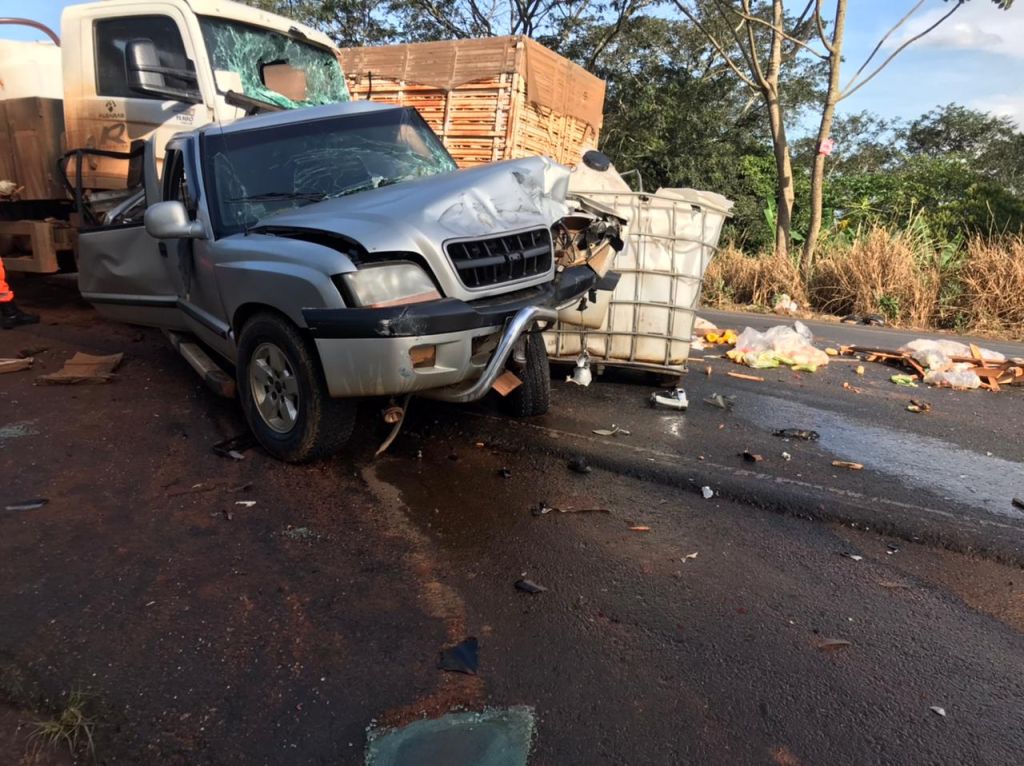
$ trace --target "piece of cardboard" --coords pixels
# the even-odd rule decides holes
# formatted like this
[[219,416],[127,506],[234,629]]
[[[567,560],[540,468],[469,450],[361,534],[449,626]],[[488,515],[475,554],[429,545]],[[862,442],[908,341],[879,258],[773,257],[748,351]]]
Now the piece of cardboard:
[[106,383],[114,377],[113,373],[123,359],[123,352],[106,356],[97,356],[76,352],[74,356],[64,364],[63,368],[57,372],[42,376],[37,380],[42,383],[55,384]]

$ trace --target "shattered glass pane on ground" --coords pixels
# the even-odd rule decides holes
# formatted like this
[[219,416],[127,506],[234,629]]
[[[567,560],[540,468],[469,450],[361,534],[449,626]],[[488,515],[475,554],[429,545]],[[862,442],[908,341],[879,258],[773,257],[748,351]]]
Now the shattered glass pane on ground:
[[462,766],[526,766],[535,727],[534,711],[527,707],[515,707],[504,710],[490,710],[482,712],[452,713],[437,719],[418,721],[398,729],[369,730],[366,760],[367,766],[422,766],[426,764],[458,764]]
[[[240,76],[244,95],[286,108],[291,108],[349,101],[350,95],[338,60],[329,50],[299,41],[284,34],[222,19],[202,17],[200,21],[204,39],[213,69],[234,72]],[[261,68],[265,65],[284,62],[305,72],[306,100],[295,101],[267,87],[261,75]]]

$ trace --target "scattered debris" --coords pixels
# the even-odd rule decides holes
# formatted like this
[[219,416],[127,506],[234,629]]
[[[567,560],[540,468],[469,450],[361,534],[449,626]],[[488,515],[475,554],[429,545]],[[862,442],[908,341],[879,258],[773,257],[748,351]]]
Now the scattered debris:
[[566,382],[584,387],[588,387],[592,381],[592,373],[590,369],[590,359],[589,354],[585,348],[577,358],[572,374],[566,377]]
[[9,504],[5,506],[5,511],[23,511],[34,510],[43,507],[48,503],[48,499],[44,498],[39,498],[37,499],[32,499]]
[[702,496],[706,499],[710,499],[714,496],[714,492],[710,486],[704,485],[701,489]]
[[1024,499],[1019,498],[1015,497],[1011,499],[1012,505],[1020,509],[1024,510]]
[[832,460],[832,466],[846,468],[850,470],[861,470],[864,468],[863,464],[858,463],[849,461],[839,460]]
[[830,357],[835,357],[839,355],[839,352],[836,348],[828,347],[824,349],[826,354]]
[[620,435],[627,436],[631,435],[631,432],[613,423],[610,429],[594,429],[592,432],[597,435],[604,436],[613,436]]
[[650,531],[651,527],[644,525],[633,525],[629,527],[629,531],[638,532],[646,532]]
[[856,562],[862,561],[864,556],[847,552],[841,552],[840,555],[844,557],[848,558]]
[[888,543],[886,553],[888,555],[893,555],[899,552],[900,548],[896,544]]
[[570,470],[576,473],[583,474],[589,474],[592,470],[585,457],[578,455],[570,459],[567,465]]
[[560,513],[600,513],[609,514],[610,510],[602,508],[579,508],[567,507],[565,508],[558,508],[552,509]]
[[810,430],[788,428],[786,429],[779,429],[774,431],[773,435],[784,438],[791,438],[809,441],[816,441],[820,438],[820,434],[816,431]]
[[727,357],[740,364],[755,368],[773,368],[783,365],[790,366],[793,370],[815,372],[817,368],[828,364],[829,358],[827,354],[813,346],[813,335],[805,325],[798,321],[792,327],[781,325],[772,328],[762,333],[747,326],[738,338],[734,348],[726,353]]
[[44,383],[58,384],[106,383],[113,379],[115,370],[123,360],[123,352],[106,356],[97,356],[76,352],[74,356],[64,364],[63,368],[57,372],[41,376],[37,380]]
[[321,535],[315,532],[308,527],[293,527],[289,525],[281,533],[281,535],[295,541],[316,541],[322,539]]
[[26,358],[15,358],[11,359],[7,358],[0,359],[0,374],[11,373],[28,369],[33,365],[34,360],[31,356]]
[[792,455],[789,453],[784,451],[780,454],[784,461],[788,462],[792,459]]
[[705,403],[719,408],[720,409],[728,411],[732,409],[736,400],[736,396],[723,396],[717,393],[713,393],[712,395],[703,399]]
[[478,668],[478,641],[476,637],[468,637],[457,645],[443,649],[439,654],[437,666],[440,670],[463,673],[475,676]]
[[543,586],[526,579],[518,579],[514,584],[515,588],[526,593],[535,594],[546,592],[548,589]]
[[932,408],[930,404],[926,402],[911,399],[906,409],[911,412],[916,413],[925,413],[930,412]]
[[853,644],[849,640],[836,638],[829,638],[818,643],[817,648],[822,651],[833,651],[849,647]]
[[0,441],[38,434],[38,431],[31,427],[36,421],[23,421],[0,426]]
[[[411,399],[411,394],[406,394],[402,400],[401,405],[393,405],[384,411],[383,416],[385,422],[392,425],[392,428],[388,435],[374,453],[374,457],[377,458],[387,450],[397,437],[404,423],[405,417],[408,411]],[[494,385],[497,387],[497,381]]]
[[497,392],[500,396],[504,397],[522,385],[522,381],[510,370],[507,370],[496,379],[492,385],[492,389]]
[[676,388],[652,393],[649,399],[649,403],[652,408],[663,407],[671,409],[685,411],[688,407],[688,400],[685,390],[681,388]]
[[[1007,359],[1004,355],[975,345],[949,340],[918,339],[895,350],[853,346],[843,348],[843,354],[865,354],[869,362],[890,362],[911,368],[919,379],[930,385],[966,390],[981,388],[998,392],[1001,386],[1011,384],[1024,385],[1024,365],[1017,359]],[[893,382],[900,382],[893,376]]]
[[532,515],[537,516],[545,515],[556,509],[548,504],[546,501],[540,501],[536,507],[532,509]]
[[893,374],[890,378],[891,382],[899,386],[908,387],[918,387],[916,375],[904,374]]
[[859,365],[855,368],[854,372],[859,376],[863,376],[865,373],[865,368],[863,365]]
[[730,372],[725,373],[730,377],[754,382],[763,382],[765,381],[764,377],[728,371]]
[[787,294],[783,293],[777,297],[773,306],[774,313],[781,316],[794,316],[799,310],[799,304]]
[[849,390],[856,394],[862,394],[864,389],[854,386],[845,380],[842,385],[843,389]]
[[684,564],[688,560],[692,560],[698,558],[698,552],[695,552],[684,555],[681,560]]
[[706,333],[703,337],[706,343],[714,345],[726,344],[731,345],[735,344],[738,338],[737,334],[730,328],[720,332],[714,331]]
[[742,456],[746,462],[756,463],[764,460],[763,456],[759,454],[751,453],[748,449],[739,455]]
[[254,437],[248,432],[246,432],[227,439],[212,446],[212,452],[217,455],[223,457],[228,457],[237,460],[243,460],[245,451],[255,446],[256,443]]
[[512,477],[512,473],[510,469],[506,467],[501,467],[497,472],[500,477],[504,479],[508,479]]
[[930,710],[936,714],[942,717],[946,717],[946,711],[943,707],[937,706],[930,706]]
[[256,505],[257,501],[251,500],[238,500],[240,501],[235,501],[235,505],[242,506],[246,508],[250,508]]

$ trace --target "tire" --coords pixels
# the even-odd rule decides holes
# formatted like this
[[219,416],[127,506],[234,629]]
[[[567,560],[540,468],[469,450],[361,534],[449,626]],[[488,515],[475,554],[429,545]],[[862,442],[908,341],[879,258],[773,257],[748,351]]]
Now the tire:
[[[551,378],[549,361],[543,337],[540,333],[530,333],[523,336],[524,347],[514,350],[506,366],[520,378],[522,384],[501,400],[501,408],[507,414],[516,418],[532,417],[546,414],[550,409],[551,386]],[[522,354],[526,359],[516,359],[517,354]]]
[[353,432],[357,410],[355,401],[332,399],[328,393],[325,380],[313,345],[302,336],[296,326],[280,315],[261,312],[247,321],[240,333],[237,372],[237,384],[243,412],[250,428],[257,440],[272,456],[289,463],[301,463],[333,455],[349,441]]

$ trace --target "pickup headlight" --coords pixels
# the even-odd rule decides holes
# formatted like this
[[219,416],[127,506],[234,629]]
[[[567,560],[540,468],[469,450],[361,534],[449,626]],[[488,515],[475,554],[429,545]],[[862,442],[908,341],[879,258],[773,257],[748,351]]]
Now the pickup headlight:
[[369,264],[356,271],[339,275],[334,278],[346,287],[346,291],[358,306],[372,308],[409,304],[439,299],[440,294],[428,275],[418,264],[406,262]]

